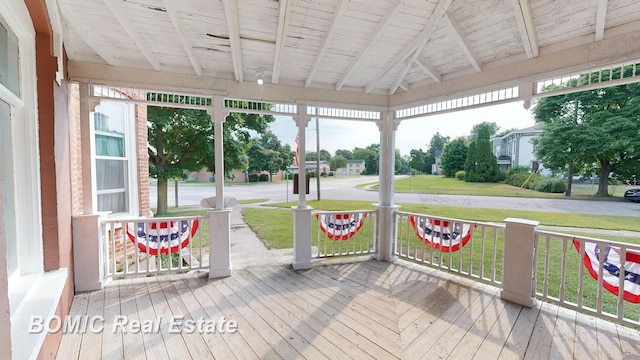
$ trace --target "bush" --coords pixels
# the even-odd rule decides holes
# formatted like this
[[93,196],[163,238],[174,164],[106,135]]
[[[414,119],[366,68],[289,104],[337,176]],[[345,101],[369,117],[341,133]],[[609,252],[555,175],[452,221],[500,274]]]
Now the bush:
[[334,172],[329,172],[328,176],[331,177],[335,176],[334,175]]
[[248,178],[249,180],[249,182],[258,182],[258,174],[249,174]]
[[264,173],[259,175],[258,180],[262,182],[267,181],[269,181],[269,175]]
[[455,173],[455,177],[456,179],[464,181],[466,176],[466,175],[465,171],[458,171]]
[[566,190],[566,183],[563,179],[555,178],[546,178],[536,183],[535,190],[540,192],[555,193],[564,193]]

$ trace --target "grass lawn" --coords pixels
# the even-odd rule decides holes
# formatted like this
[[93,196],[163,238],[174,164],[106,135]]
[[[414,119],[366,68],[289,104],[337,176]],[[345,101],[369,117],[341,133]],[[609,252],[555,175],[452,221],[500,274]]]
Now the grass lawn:
[[[470,183],[455,179],[442,176],[428,175],[418,175],[411,177],[407,177],[395,180],[395,192],[404,193],[422,193],[437,194],[470,195],[496,196],[513,197],[556,198],[567,198],[562,194],[555,194],[538,192],[533,190],[523,189],[502,182],[496,183]],[[577,199],[591,199],[593,194],[597,191],[597,183],[595,184],[572,184],[572,198]],[[622,198],[625,190],[630,187],[621,185],[609,185],[609,192],[613,197]],[[371,188],[377,190],[379,185],[375,184]]]

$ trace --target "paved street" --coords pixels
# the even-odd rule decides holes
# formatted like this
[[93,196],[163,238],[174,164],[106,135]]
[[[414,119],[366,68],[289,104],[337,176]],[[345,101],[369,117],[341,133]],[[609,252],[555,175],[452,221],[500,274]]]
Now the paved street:
[[[415,203],[484,208],[524,210],[628,216],[640,216],[640,204],[633,203],[626,201],[599,201],[560,199],[521,198],[459,195],[444,195],[395,193],[394,201],[398,203]],[[374,203],[378,202],[378,192],[355,188],[359,184],[376,182],[378,177],[345,177],[334,179],[321,179],[321,198],[339,200],[344,199],[370,201]],[[272,202],[297,201],[297,195],[292,195],[292,182],[285,183],[261,183],[249,185],[233,185],[225,187],[225,196],[235,198],[239,200],[258,199],[268,199]],[[216,196],[215,185],[186,185],[180,184],[178,192],[179,196],[179,205],[199,204],[202,198]],[[311,179],[310,193],[308,199],[315,200],[317,196],[315,179]],[[169,206],[174,206],[174,183],[170,183],[168,191]],[[156,206],[156,186],[150,186],[150,200],[152,208]]]

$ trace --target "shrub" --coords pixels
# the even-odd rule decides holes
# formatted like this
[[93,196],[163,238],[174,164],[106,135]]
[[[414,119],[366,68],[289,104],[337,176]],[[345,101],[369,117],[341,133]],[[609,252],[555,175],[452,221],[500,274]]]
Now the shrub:
[[269,181],[269,175],[264,173],[259,175],[258,180],[262,182],[267,181]]
[[455,172],[455,177],[456,179],[464,181],[466,176],[466,175],[465,171],[459,171]]
[[249,174],[248,178],[249,180],[249,182],[258,182],[258,174]]
[[563,179],[555,178],[546,178],[536,183],[535,190],[540,192],[555,193],[562,193],[566,191],[566,183]]
[[331,177],[335,176],[334,175],[334,172],[329,172],[328,176]]

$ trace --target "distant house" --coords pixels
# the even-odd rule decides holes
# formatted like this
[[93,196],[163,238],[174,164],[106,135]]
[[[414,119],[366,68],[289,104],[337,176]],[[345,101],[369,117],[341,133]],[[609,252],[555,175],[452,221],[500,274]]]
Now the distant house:
[[532,140],[540,136],[543,130],[537,125],[523,129],[515,130],[510,132],[504,136],[491,138],[492,142],[493,152],[497,159],[501,172],[506,172],[510,167],[517,166],[526,166],[533,170],[542,171],[542,166],[536,158],[534,152],[534,146]]
[[359,175],[365,171],[365,159],[353,159],[349,161],[348,159],[345,167],[338,168],[335,172],[336,176],[346,176]]
[[437,175],[442,173],[441,166],[441,158],[443,151],[444,150],[435,150],[434,153],[435,162],[432,165],[431,173],[434,175]]
[[[193,172],[189,173],[188,177],[188,181],[203,182],[214,182],[214,174],[203,167],[199,172]],[[249,172],[240,170],[234,170],[231,178],[226,179],[227,182],[238,183],[249,182],[249,174],[255,174],[259,175],[262,174],[270,174],[266,171],[261,172],[253,171]],[[284,180],[285,176],[284,171],[280,170],[272,174],[272,180]]]
[[[331,172],[330,165],[328,161],[320,161],[319,164],[319,173],[327,175]],[[306,161],[305,163],[305,167],[307,171],[316,171],[318,163],[314,160],[310,160],[312,161]],[[299,169],[299,165],[291,165],[287,168],[293,173],[298,173]]]

